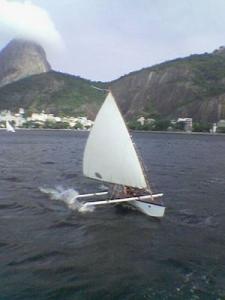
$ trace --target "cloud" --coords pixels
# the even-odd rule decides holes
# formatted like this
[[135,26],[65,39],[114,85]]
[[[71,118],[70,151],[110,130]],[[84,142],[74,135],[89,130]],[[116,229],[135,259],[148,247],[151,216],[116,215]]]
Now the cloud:
[[55,46],[58,50],[64,48],[63,41],[53,22],[47,12],[39,6],[35,5],[29,1],[20,1],[0,0],[0,34],[3,36],[12,38],[16,37],[21,38],[31,39],[49,48],[55,48]]

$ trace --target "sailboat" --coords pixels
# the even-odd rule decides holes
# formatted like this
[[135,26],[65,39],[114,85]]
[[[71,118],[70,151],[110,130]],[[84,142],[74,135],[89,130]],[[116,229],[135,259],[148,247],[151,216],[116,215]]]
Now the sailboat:
[[6,121],[6,131],[11,132],[15,132],[15,130],[12,125],[11,125],[9,121]]
[[[165,207],[159,200],[163,195],[162,193],[158,194],[153,194],[146,176],[143,165],[138,155],[131,137],[129,133],[119,109],[111,92],[109,92],[104,102],[97,115],[93,126],[90,132],[85,148],[83,160],[83,172],[84,176],[106,183],[112,184],[113,190],[118,192],[112,193],[110,199],[95,201],[90,201],[83,204],[84,207],[108,204],[127,203],[131,205],[146,215],[154,217],[163,217],[165,211]],[[100,196],[110,194],[106,192],[101,192],[97,193],[80,195],[80,198],[95,196]]]

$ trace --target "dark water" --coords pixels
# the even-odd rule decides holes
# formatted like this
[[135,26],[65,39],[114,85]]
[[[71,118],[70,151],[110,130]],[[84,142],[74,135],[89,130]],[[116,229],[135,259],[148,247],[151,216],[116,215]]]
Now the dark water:
[[146,164],[155,192],[165,192],[164,201],[167,207],[165,218],[160,221],[149,218],[135,211],[127,210],[119,210],[112,206],[98,207],[93,212],[83,213],[71,209],[63,201],[51,200],[49,195],[40,192],[39,188],[55,188],[60,185],[63,190],[75,189],[84,192],[98,190],[100,185],[82,177],[82,154],[87,136],[86,132],[52,131],[18,131],[15,135],[0,131],[0,300],[52,299],[56,300],[111,299],[225,299],[225,136],[161,134],[135,133],[134,138]]

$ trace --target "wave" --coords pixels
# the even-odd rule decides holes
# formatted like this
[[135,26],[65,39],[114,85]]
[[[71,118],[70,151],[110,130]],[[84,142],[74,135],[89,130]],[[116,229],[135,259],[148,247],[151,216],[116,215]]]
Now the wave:
[[199,215],[195,213],[188,209],[183,209],[178,211],[177,211],[176,215],[175,215],[171,218],[172,222],[194,227],[214,227],[218,226],[218,222],[216,220],[214,215]]
[[84,206],[84,202],[77,200],[78,195],[79,197],[79,192],[76,190],[71,188],[67,189],[66,189],[61,186],[56,186],[58,187],[52,188],[40,187],[39,189],[42,193],[46,194],[51,198],[49,199],[63,201],[67,206],[69,209],[78,211],[83,213],[87,212],[91,212],[94,211],[95,207],[93,206],[86,207]]

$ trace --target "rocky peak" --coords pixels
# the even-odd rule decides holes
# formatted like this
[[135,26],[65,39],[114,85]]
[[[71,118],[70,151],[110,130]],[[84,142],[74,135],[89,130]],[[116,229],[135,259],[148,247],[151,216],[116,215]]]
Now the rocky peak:
[[44,50],[41,46],[34,42],[26,40],[18,39],[13,39],[0,53],[0,87],[31,75],[43,73],[48,72],[51,68],[51,67],[46,58],[46,55]]

